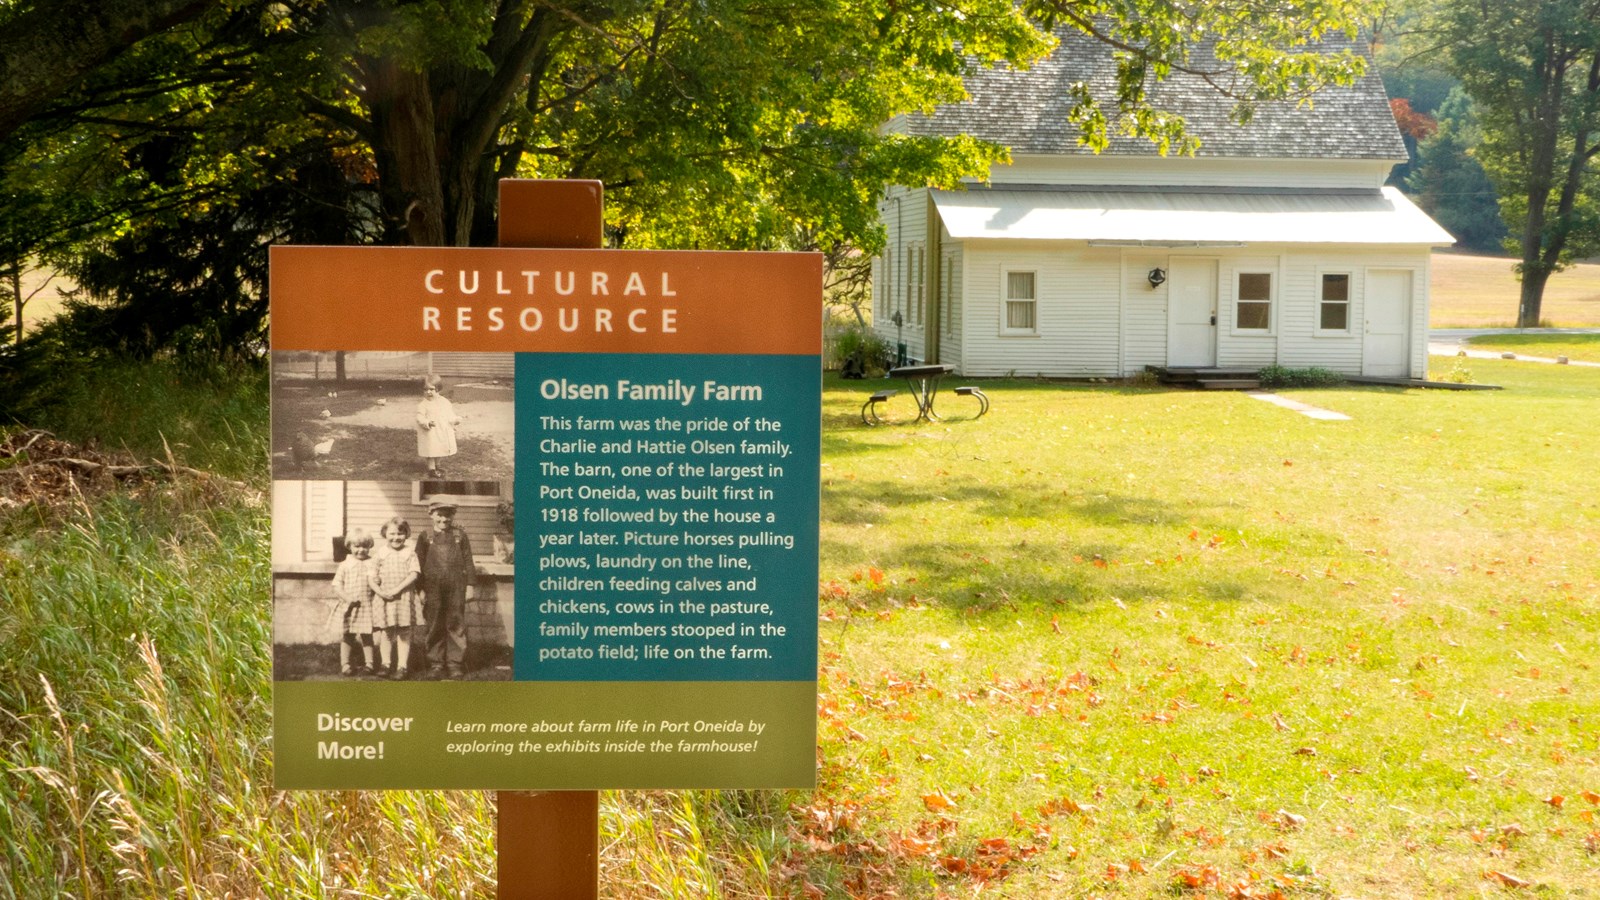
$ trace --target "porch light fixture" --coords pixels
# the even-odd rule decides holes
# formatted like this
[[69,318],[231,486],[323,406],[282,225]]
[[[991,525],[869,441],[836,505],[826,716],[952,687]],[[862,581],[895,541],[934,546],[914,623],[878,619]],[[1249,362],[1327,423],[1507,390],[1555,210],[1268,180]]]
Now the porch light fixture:
[[1147,279],[1152,289],[1155,289],[1165,282],[1167,277],[1163,268],[1155,267],[1150,270],[1147,274]]

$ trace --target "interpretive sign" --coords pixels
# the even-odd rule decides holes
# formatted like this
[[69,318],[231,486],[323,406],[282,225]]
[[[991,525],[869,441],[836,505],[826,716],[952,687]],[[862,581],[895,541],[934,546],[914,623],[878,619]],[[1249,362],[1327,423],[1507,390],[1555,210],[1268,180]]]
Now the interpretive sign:
[[522,790],[809,787],[814,783],[821,262],[810,254],[515,249],[276,247],[271,255],[275,784],[281,788],[444,788]]

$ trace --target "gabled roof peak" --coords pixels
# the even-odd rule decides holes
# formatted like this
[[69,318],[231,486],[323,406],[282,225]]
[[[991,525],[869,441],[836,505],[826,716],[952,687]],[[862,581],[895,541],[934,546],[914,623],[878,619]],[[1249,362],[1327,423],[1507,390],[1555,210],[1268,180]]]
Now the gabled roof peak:
[[[1197,76],[1176,70],[1166,80],[1149,88],[1152,106],[1185,117],[1189,133],[1202,142],[1196,156],[1218,158],[1323,158],[1401,160],[1407,155],[1378,74],[1370,63],[1366,74],[1350,87],[1327,87],[1313,94],[1311,104],[1282,101],[1258,104],[1250,124],[1240,127],[1230,117],[1235,102]],[[941,107],[931,115],[910,115],[901,124],[908,134],[930,136],[970,135],[1010,147],[1014,153],[1034,155],[1088,155],[1094,152],[1078,143],[1079,131],[1068,119],[1072,85],[1083,81],[1099,102],[1114,102],[1116,67],[1112,48],[1072,28],[1058,29],[1059,47],[1025,71],[1005,66],[976,70],[965,79],[970,100]],[[1114,130],[1105,155],[1154,157],[1159,151],[1151,141],[1119,135]],[[1365,49],[1357,43],[1336,35],[1318,45],[1326,53]],[[1211,57],[1206,45],[1200,45],[1193,56],[1202,63]]]

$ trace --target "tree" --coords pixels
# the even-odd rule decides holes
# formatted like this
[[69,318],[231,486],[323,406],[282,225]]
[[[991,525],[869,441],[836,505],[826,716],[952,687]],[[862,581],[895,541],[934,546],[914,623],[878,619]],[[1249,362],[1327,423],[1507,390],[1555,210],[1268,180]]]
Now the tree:
[[1456,73],[1476,105],[1484,137],[1477,154],[1502,197],[1502,209],[1513,236],[1508,243],[1521,257],[1518,267],[1521,283],[1517,327],[1538,327],[1544,289],[1549,277],[1575,259],[1600,251],[1600,220],[1595,209],[1593,159],[1600,150],[1600,4],[1593,0],[1529,0],[1517,4],[1494,0],[1457,0],[1442,5],[1435,13]]
[[[609,239],[618,246],[818,249],[841,261],[863,259],[882,241],[874,206],[888,184],[955,186],[963,177],[981,177],[1006,151],[971,140],[920,139],[880,132],[884,120],[962,97],[961,77],[972,65],[1025,64],[1052,46],[1051,24],[1082,29],[1115,46],[1122,74],[1113,97],[1081,97],[1074,115],[1091,144],[1103,144],[1112,130],[1149,136],[1171,150],[1190,148],[1181,120],[1150,108],[1146,90],[1174,70],[1197,72],[1234,101],[1241,120],[1264,100],[1300,97],[1321,84],[1352,79],[1363,63],[1356,55],[1326,56],[1308,44],[1330,27],[1353,33],[1359,0],[1210,0],[1182,7],[1160,0],[967,0],[958,7],[932,0],[326,0],[220,0],[205,16],[146,40],[34,115],[0,150],[1,222],[18,223],[8,245],[75,259],[102,303],[159,304],[162,296],[201,297],[176,279],[164,286],[137,257],[167,246],[170,270],[250,294],[260,283],[219,252],[263,252],[273,239],[480,245],[492,241],[496,180],[509,175],[601,178],[608,186]],[[233,311],[257,308],[242,301],[219,306],[218,328],[231,334]],[[199,347],[170,321],[147,335]],[[21,196],[36,198],[41,217],[8,216]],[[125,320],[111,330],[123,337],[141,333]],[[199,304],[169,304],[198,316]],[[230,230],[226,249],[213,231]]]
[[1481,136],[1470,98],[1458,87],[1452,91],[1438,108],[1437,131],[1420,144],[1418,163],[1411,175],[1407,187],[1417,196],[1419,205],[1457,239],[1459,247],[1494,253],[1500,249],[1507,233],[1499,208],[1496,191],[1475,155]]
[[49,0],[33,5],[0,4],[0,139],[4,138],[81,79],[141,39],[195,17],[218,4],[221,0]]

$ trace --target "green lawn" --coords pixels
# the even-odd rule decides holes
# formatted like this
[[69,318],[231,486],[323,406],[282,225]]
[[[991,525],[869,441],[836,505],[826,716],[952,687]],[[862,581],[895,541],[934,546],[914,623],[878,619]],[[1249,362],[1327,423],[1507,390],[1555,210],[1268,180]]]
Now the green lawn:
[[1503,334],[1473,338],[1468,342],[1473,349],[1515,353],[1520,355],[1553,358],[1564,356],[1577,361],[1600,362],[1600,334]]
[[[985,873],[1006,874],[1007,896],[1161,893],[1186,879],[1350,896],[1457,896],[1478,891],[1489,871],[1568,891],[1600,883],[1593,813],[1600,789],[1600,628],[1600,476],[1593,466],[1600,373],[1475,360],[1475,375],[1508,388],[1494,394],[1340,388],[1291,394],[1353,420],[1323,423],[1236,394],[1002,384],[989,389],[995,412],[974,423],[867,430],[851,423],[857,386],[830,389],[824,476],[824,785],[815,805],[848,810],[855,827],[815,837],[848,843],[860,873],[879,865],[933,893]],[[809,872],[819,881],[849,879],[836,859],[814,854]]]
[[[1495,393],[1346,388],[1286,392],[1353,419],[1322,422],[1236,394],[1010,381],[984,384],[995,405],[983,420],[865,428],[857,412],[872,383],[827,381],[824,407],[819,784],[817,792],[606,792],[601,812],[606,897],[1274,897],[1596,896],[1600,858],[1600,466],[1599,371],[1474,359],[1474,377],[1507,387]],[[269,790],[266,517],[260,494],[179,487],[149,494],[71,501],[54,513],[0,512],[0,870],[0,895],[487,896],[493,882],[492,807],[483,793],[274,793]],[[265,421],[251,421],[253,471],[265,483]]]

